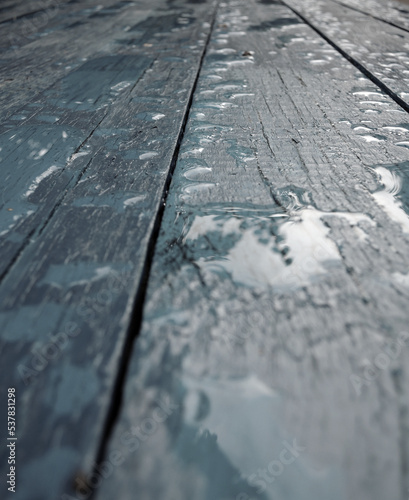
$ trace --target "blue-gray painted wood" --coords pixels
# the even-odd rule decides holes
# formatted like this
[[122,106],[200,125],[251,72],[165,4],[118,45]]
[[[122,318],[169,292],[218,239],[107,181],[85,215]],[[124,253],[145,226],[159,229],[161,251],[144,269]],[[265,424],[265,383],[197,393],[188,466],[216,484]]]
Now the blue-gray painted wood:
[[[97,499],[223,500],[273,499],[278,500],[404,500],[407,494],[409,362],[408,339],[409,213],[408,114],[289,10],[272,2],[240,1],[220,6],[196,91],[169,194],[149,280],[141,333],[135,344],[119,420],[106,452],[104,465],[109,472],[96,491]],[[121,453],[122,464],[113,465],[115,453]]]
[[409,82],[406,71],[409,60],[409,51],[406,45],[409,41],[409,33],[401,29],[339,4],[332,1],[318,0],[285,0],[284,3],[292,8],[323,35],[342,51],[345,56],[350,58],[372,78],[404,106],[409,112]]
[[364,2],[357,0],[332,0],[337,3],[352,8],[369,15],[375,18],[391,24],[395,26],[408,31],[409,29],[409,7],[407,1],[389,0],[385,1],[379,0],[365,0]]
[[[7,244],[1,253],[9,262],[0,288],[1,364],[6,367],[1,388],[2,402],[7,387],[16,387],[18,403],[18,456],[19,484],[15,499],[54,500],[71,491],[76,475],[91,470],[104,436],[106,422],[114,399],[113,389],[124,357],[135,298],[139,290],[170,169],[212,21],[213,3],[158,2],[151,4],[153,14],[141,21],[141,13],[129,11],[128,22],[138,19],[125,31],[117,25],[104,55],[98,51],[79,67],[66,74],[23,108],[26,118],[19,121],[15,114],[6,122],[2,137],[5,141],[4,178],[9,185],[3,192],[2,220]],[[83,45],[91,34],[83,27]],[[7,465],[2,449],[2,474]],[[102,18],[109,25],[108,11]],[[0,419],[5,429],[5,413]],[[116,38],[117,44],[109,45]]]
[[0,222],[1,226],[0,247],[2,254],[0,273],[2,278],[8,273],[21,252],[42,232],[57,205],[61,204],[70,189],[78,183],[88,165],[93,158],[88,156],[91,151],[89,140],[101,124],[117,113],[116,106],[119,95],[123,99],[129,98],[129,91],[155,59],[146,54],[132,55],[121,54],[95,58],[84,64],[48,89],[37,99],[24,106],[3,125],[0,139],[2,170],[5,182],[2,189]]
[[83,8],[76,11],[70,10],[65,6],[60,6],[55,17],[51,16],[41,17],[45,24],[35,25],[34,33],[26,39],[31,24],[20,21],[0,27],[0,43],[2,51],[2,75],[0,101],[0,117],[3,122],[27,103],[32,102],[36,96],[81,65],[87,60],[98,56],[114,55],[124,50],[124,44],[129,37],[127,30],[151,15],[152,5],[140,1],[137,8],[131,4],[114,12],[109,16],[95,16],[103,7],[111,4],[113,0],[106,0],[99,6],[92,2],[78,4]]
[[6,22],[10,19],[15,19],[18,15],[23,15],[32,10],[36,10],[36,8],[40,4],[36,2],[25,2],[22,0],[12,1],[14,0],[6,0],[1,2],[0,9],[0,22]]
[[[92,0],[78,1],[72,2],[65,0],[41,0],[37,5],[34,1],[23,2],[19,9],[24,8],[21,12],[10,17],[2,18],[0,9],[0,49],[4,56],[4,52],[10,48],[15,52],[19,48],[41,37],[46,37],[57,30],[61,31],[77,23],[85,25],[89,17],[95,14],[113,6],[118,6],[115,10],[111,9],[111,15],[108,21],[107,26],[112,22],[114,15],[132,6],[135,8],[135,3],[131,2],[118,2],[118,0],[101,0],[103,1]],[[11,8],[6,10],[9,16],[11,15]],[[138,2],[140,7],[142,3]]]

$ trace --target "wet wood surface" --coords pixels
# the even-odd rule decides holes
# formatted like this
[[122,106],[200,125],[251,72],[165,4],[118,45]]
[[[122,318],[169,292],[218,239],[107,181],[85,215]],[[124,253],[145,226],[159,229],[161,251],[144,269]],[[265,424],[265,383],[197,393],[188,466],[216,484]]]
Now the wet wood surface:
[[387,22],[397,27],[409,31],[409,4],[408,0],[393,1],[373,0],[366,0],[365,2],[361,2],[358,0],[332,0],[337,3],[354,9],[362,13],[367,14],[375,18],[384,22]]
[[405,46],[408,42],[408,32],[381,20],[349,8],[333,1],[317,0],[289,0],[285,3],[302,16],[305,21],[318,30],[320,35],[325,37],[329,42],[333,44],[362,71],[379,86],[393,97],[403,107],[409,111],[409,81],[407,71],[409,60]]
[[[99,44],[112,43],[109,51],[98,51],[62,74],[58,80],[25,104],[26,93],[22,92],[22,106],[5,120],[2,133],[3,176],[8,183],[2,191],[2,279],[0,290],[2,337],[1,364],[14,367],[6,373],[2,393],[14,386],[19,395],[19,467],[21,480],[16,498],[57,498],[71,487],[80,470],[89,470],[97,456],[109,413],[116,401],[114,390],[127,348],[134,301],[146,273],[146,260],[152,249],[152,241],[188,107],[212,19],[212,4],[185,6],[158,2],[156,12],[146,14],[128,4],[129,13],[121,17],[120,31],[116,15],[102,15],[104,29],[94,31],[93,36],[99,35]],[[108,27],[114,29],[110,40],[104,37]],[[35,481],[48,470],[48,481]]]
[[[285,6],[242,2],[221,6],[202,69],[169,195],[150,277],[143,323],[129,372],[124,405],[109,450],[121,450],[126,459],[98,492],[97,499],[110,499],[118,490],[126,500],[138,490],[138,498],[303,499],[404,499],[406,485],[408,381],[407,318],[408,221],[404,206],[408,169],[406,114],[402,109]],[[155,422],[153,413],[161,398],[171,402],[173,411],[163,425]],[[289,466],[279,456],[294,439],[302,450]],[[386,208],[397,181],[398,198]],[[403,216],[399,225],[397,209]]]
[[0,358],[3,369],[2,401],[9,386],[17,389],[18,477],[16,499],[179,500],[406,500],[409,486],[409,363],[408,301],[409,297],[409,110],[407,18],[402,4],[386,3],[381,16],[376,0],[329,2],[319,0],[139,1],[92,1],[80,2],[3,2],[0,6],[0,44],[3,66],[0,97],[2,182],[0,222],[1,273],[0,292]]

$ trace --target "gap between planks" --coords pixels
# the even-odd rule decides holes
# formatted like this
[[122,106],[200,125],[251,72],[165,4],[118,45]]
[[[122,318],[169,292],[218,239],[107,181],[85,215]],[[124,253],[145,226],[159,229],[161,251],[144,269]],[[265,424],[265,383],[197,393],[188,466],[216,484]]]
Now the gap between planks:
[[[310,20],[285,1],[281,0],[281,3],[289,9],[301,19],[306,24],[311,28],[321,37],[343,56],[347,60],[353,65],[390,97],[405,111],[409,114],[409,105],[384,83],[355,58],[351,56],[338,45],[319,28],[314,25]],[[364,13],[362,14],[369,15]]]
[[363,10],[351,5],[349,5],[341,1],[337,0],[330,0],[337,4],[341,6],[352,10],[377,20],[390,25],[396,28],[400,29],[404,31],[409,32],[409,29],[405,27],[395,23],[394,22],[377,16],[369,12]]
[[[180,148],[182,142],[192,105],[193,99],[211,37],[212,36],[220,0],[217,0],[213,12],[210,29],[203,48],[198,69],[190,94],[186,110],[179,133],[177,141],[164,187],[162,197],[162,202],[158,211],[155,217],[154,226],[148,244],[148,246],[143,265],[140,284],[135,299],[131,318],[123,348],[122,354],[122,358],[119,363],[119,368],[114,385],[110,406],[107,411],[106,421],[103,432],[99,449],[96,456],[95,463],[95,468],[104,460],[107,448],[120,412],[123,400],[123,390],[125,386],[125,382],[133,351],[132,347],[139,334],[141,327],[146,294],[156,244],[158,239],[162,221],[167,198],[172,178],[178,159]],[[90,500],[95,497],[96,490],[92,490]]]

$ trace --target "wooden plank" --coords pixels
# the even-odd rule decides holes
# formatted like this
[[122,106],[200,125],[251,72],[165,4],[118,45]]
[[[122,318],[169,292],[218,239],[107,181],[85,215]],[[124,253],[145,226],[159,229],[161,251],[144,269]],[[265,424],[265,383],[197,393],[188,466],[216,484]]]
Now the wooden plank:
[[2,1],[0,9],[0,22],[3,22],[9,19],[12,19],[20,15],[28,12],[34,9],[30,6],[34,4],[39,8],[39,2],[29,2],[21,0],[14,1]]
[[[2,169],[7,182],[1,191],[0,202],[2,210],[0,217],[0,247],[3,257],[0,266],[0,276],[4,275],[25,246],[42,230],[43,224],[65,196],[65,191],[77,182],[88,159],[82,158],[83,162],[72,162],[77,156],[82,157],[86,140],[95,130],[98,125],[110,112],[112,105],[120,94],[129,92],[133,85],[153,61],[152,54],[154,49],[144,48],[144,43],[156,47],[159,40],[158,33],[163,27],[153,25],[147,9],[123,14],[113,22],[100,21],[98,26],[91,23],[85,31],[85,39],[80,36],[70,45],[70,52],[61,53],[59,43],[50,60],[50,42],[40,49],[38,46],[37,75],[30,83],[36,89],[46,86],[47,79],[65,75],[39,95],[33,97],[25,86],[23,76],[25,71],[31,71],[25,56],[18,58],[14,66],[19,80],[23,82],[20,89],[10,89],[17,104],[12,115],[2,122],[0,140]],[[71,61],[78,68],[73,72],[70,65],[54,72],[52,65]],[[123,32],[125,16],[127,22],[136,22],[127,33]],[[102,39],[109,44],[102,51],[98,49]],[[105,36],[107,26],[112,30],[112,40]],[[177,22],[177,11],[167,11]],[[39,190],[34,189],[41,180],[43,188]],[[67,33],[62,39],[67,42],[71,35]],[[93,42],[88,44],[88,37],[93,37]],[[4,91],[2,97],[7,98],[8,92]],[[82,53],[85,57],[78,57]]]
[[[105,454],[106,479],[102,479],[95,497],[99,500],[114,498],[148,500],[155,498],[186,500],[235,499],[314,500],[404,500],[408,485],[407,403],[409,390],[408,315],[409,227],[407,115],[402,109],[289,10],[275,3],[243,0],[221,4],[202,69],[167,201],[149,280],[141,332],[132,355],[121,413]],[[113,464],[115,453],[121,453],[122,464]]]
[[70,188],[77,183],[90,159],[87,155],[87,140],[110,114],[116,114],[115,103],[121,94],[127,95],[147,68],[153,63],[154,57],[142,51],[133,55],[122,53],[91,59],[59,81],[40,96],[23,107],[3,125],[0,140],[2,166],[5,182],[1,193],[0,236],[0,247],[3,257],[0,266],[0,276],[3,277],[20,253],[43,228],[44,224]]
[[384,22],[387,22],[395,26],[405,30],[409,30],[409,10],[407,5],[403,5],[401,1],[387,0],[388,1],[370,0],[361,1],[355,0],[333,0],[337,3],[354,9],[366,14],[370,15],[375,18]]
[[[40,16],[43,22],[47,22],[62,10],[67,10],[68,12],[72,9],[83,9],[88,4],[93,3],[88,0],[28,0],[12,1],[2,2],[0,6],[0,25],[13,23],[13,29],[21,23],[33,21],[35,25],[37,20]],[[113,5],[128,4],[137,2],[122,0],[115,0],[110,2]],[[106,5],[106,0],[100,0],[99,5],[99,9],[104,9]]]
[[[15,49],[14,46],[8,51],[2,54],[3,69],[3,77],[1,82],[0,113],[2,123],[25,104],[35,99],[37,95],[92,57],[117,54],[124,50],[124,46],[129,50],[131,46],[126,47],[128,41],[132,39],[132,34],[125,31],[150,16],[151,4],[141,2],[138,9],[130,8],[114,13],[109,17],[89,17],[95,10],[84,9],[78,13],[84,24],[75,24],[75,17],[72,22],[65,30],[52,32],[47,35]],[[7,32],[1,37],[9,44]],[[34,52],[37,58],[32,58]],[[10,26],[5,28],[9,32]]]
[[[43,7],[32,11],[36,4],[33,2],[24,2],[25,7],[29,8],[30,12],[8,19],[0,20],[0,50],[3,52],[10,47],[14,50],[38,37],[44,37],[56,29],[60,29],[71,24],[73,22],[83,22],[90,15],[111,5],[118,4],[118,0],[103,0],[103,3],[92,0],[86,0],[80,3],[61,0],[42,1],[38,7]],[[79,15],[78,19],[70,20]],[[122,4],[123,9],[127,4]]]
[[407,69],[409,62],[408,52],[405,44],[409,42],[409,37],[408,33],[393,26],[333,2],[327,2],[323,0],[289,0],[284,3],[292,8],[340,50],[365,72],[371,78],[404,107],[409,111],[409,84]]
[[[65,168],[37,179],[28,200],[42,204],[55,192],[59,193],[58,201],[41,226],[10,268],[0,287],[1,363],[11,368],[5,374],[1,390],[3,395],[7,387],[16,387],[18,420],[18,467],[21,480],[14,499],[54,499],[69,491],[76,473],[81,470],[89,471],[98,452],[111,406],[112,394],[129,340],[127,335],[135,298],[139,292],[158,212],[161,207],[164,190],[169,180],[169,172],[210,28],[213,12],[211,2],[197,4],[173,3],[171,9],[159,1],[152,19],[148,20],[149,34],[138,23],[134,28],[133,37],[143,36],[145,46],[137,50],[130,45],[109,60],[91,59],[58,88],[58,93],[47,92],[49,107],[55,98],[55,109],[65,113],[74,99],[63,99],[66,91],[71,98],[75,92],[88,98],[94,88],[101,89],[98,105],[103,106],[111,96],[102,89],[106,85],[118,94],[103,118]],[[77,116],[79,130],[94,114],[79,105],[72,113]],[[32,121],[36,141],[42,132],[58,134],[58,125],[48,130],[45,118],[45,125]],[[53,159],[65,156],[54,145]],[[135,76],[142,68],[146,69],[137,81]],[[48,166],[45,153],[43,167]],[[93,79],[93,88],[86,87]]]

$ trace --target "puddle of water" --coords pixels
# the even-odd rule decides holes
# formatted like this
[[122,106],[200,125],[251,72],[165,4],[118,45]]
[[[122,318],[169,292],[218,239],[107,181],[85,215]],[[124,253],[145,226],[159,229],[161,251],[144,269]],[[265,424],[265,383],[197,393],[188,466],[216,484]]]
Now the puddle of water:
[[255,155],[253,150],[245,146],[239,145],[237,140],[231,139],[227,141],[230,145],[227,149],[227,153],[235,159],[237,167],[245,169],[248,162],[255,161],[256,159]]
[[313,283],[321,279],[334,267],[340,266],[341,258],[337,246],[329,237],[330,230],[323,220],[330,217],[340,217],[347,220],[352,227],[357,227],[360,222],[374,223],[367,215],[359,213],[333,212],[323,212],[316,209],[302,198],[302,193],[290,188],[280,192],[280,197],[287,197],[288,203],[287,214],[278,206],[258,207],[248,205],[236,206],[213,206],[198,211],[183,229],[183,242],[192,254],[193,258],[204,274],[215,273],[229,278],[238,285],[254,288],[269,288],[277,291],[284,292]]
[[[274,282],[275,275],[274,271],[284,267],[280,253],[271,244],[274,240],[270,233],[254,221],[254,225],[247,226],[249,221],[234,215],[226,216],[217,213],[206,215],[196,216],[189,231],[185,237],[185,241],[201,248],[203,244],[203,240],[207,239],[213,242],[216,238],[220,252],[204,257],[198,257],[196,261],[202,270],[230,275],[234,282],[241,285],[253,287],[265,287]],[[270,243],[270,248],[265,244]]]
[[[268,419],[266,415],[277,416],[279,403],[279,395],[253,375],[248,377],[226,380],[198,379],[185,377],[183,381],[185,386],[188,390],[185,400],[184,417],[187,424],[192,425],[200,424],[211,432],[217,434],[219,447],[236,467],[244,474],[251,474],[255,466],[254,459],[255,455],[260,461],[259,466],[269,462],[274,449],[274,438],[279,439],[280,433],[274,418]],[[245,420],[248,425],[247,431],[244,435],[234,427],[243,425]],[[247,406],[243,405],[243,399],[247,401]],[[236,439],[239,434],[242,439]],[[236,417],[240,412],[240,418]]]
[[[288,435],[281,417],[281,397],[254,374],[226,379],[193,376],[186,369],[181,381],[184,394],[179,432],[175,441],[175,450],[181,459],[198,467],[202,474],[209,475],[206,482],[207,490],[201,498],[208,500],[223,498],[235,500],[281,500],[292,499],[303,500],[331,498],[338,500],[346,498],[339,468],[329,464],[321,466],[317,474],[317,465],[310,460],[308,450],[304,447],[300,437]],[[281,468],[278,462],[283,451],[290,460]],[[274,475],[274,467],[282,471]],[[269,468],[273,473],[262,474]],[[333,496],[334,484],[338,485]]]
[[373,196],[376,201],[384,210],[392,220],[400,225],[404,233],[409,233],[409,184],[408,180],[409,162],[399,164],[383,166],[375,166],[373,170],[378,176],[380,186],[379,190],[373,193]]

